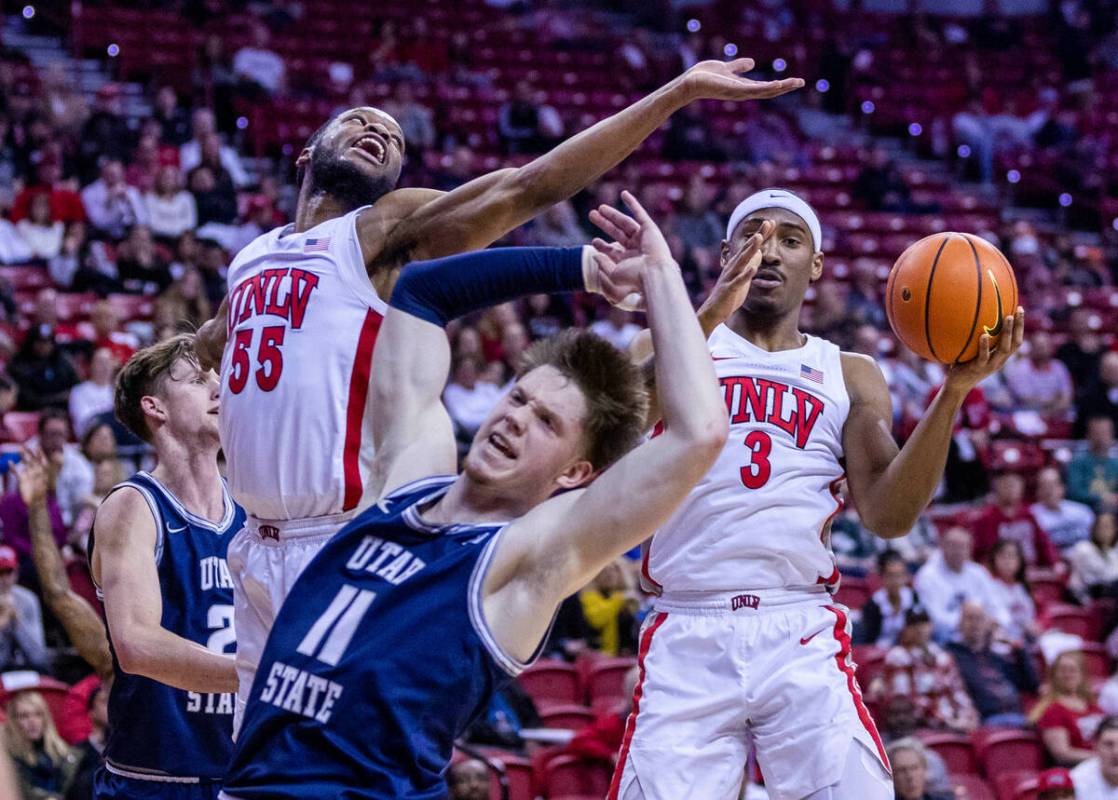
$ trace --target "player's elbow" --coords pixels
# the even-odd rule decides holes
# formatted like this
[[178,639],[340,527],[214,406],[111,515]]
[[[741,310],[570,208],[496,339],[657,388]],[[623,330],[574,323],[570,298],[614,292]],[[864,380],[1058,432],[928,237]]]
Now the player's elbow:
[[916,518],[910,519],[885,514],[861,513],[861,522],[863,526],[877,537],[888,540],[904,537],[911,531],[916,522]]
[[142,631],[133,630],[125,635],[114,639],[113,644],[116,653],[117,661],[122,671],[126,673],[138,675],[151,675],[153,663],[156,659],[154,648],[148,646]]
[[718,414],[711,415],[688,426],[682,438],[688,459],[701,466],[704,472],[712,465],[724,448],[729,432],[729,420],[721,408]]

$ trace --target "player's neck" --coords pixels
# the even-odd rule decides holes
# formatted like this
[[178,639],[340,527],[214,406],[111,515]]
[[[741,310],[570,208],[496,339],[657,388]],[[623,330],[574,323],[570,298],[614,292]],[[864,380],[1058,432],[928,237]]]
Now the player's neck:
[[152,473],[192,514],[216,522],[224,516],[224,494],[220,472],[218,468],[216,447],[191,447],[181,442],[166,440],[155,443],[159,462]]
[[495,491],[470,479],[467,474],[460,474],[443,497],[433,506],[422,513],[425,520],[435,524],[474,522],[479,523],[508,521],[522,516],[535,506],[538,502],[526,502],[520,498],[511,498],[507,493]]
[[801,348],[806,342],[806,338],[798,329],[799,313],[769,318],[756,315],[747,315],[744,310],[739,310],[726,322],[729,328],[758,348],[770,352],[774,352]]
[[309,230],[326,221],[343,216],[350,210],[343,202],[328,193],[314,191],[308,186],[304,186],[298,200],[295,218],[295,232],[303,232]]

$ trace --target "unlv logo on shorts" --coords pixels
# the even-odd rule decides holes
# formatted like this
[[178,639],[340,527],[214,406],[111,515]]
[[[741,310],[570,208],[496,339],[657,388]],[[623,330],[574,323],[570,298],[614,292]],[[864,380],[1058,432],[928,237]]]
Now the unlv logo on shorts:
[[741,594],[731,598],[731,610],[736,611],[744,608],[757,609],[761,600],[758,596],[750,594]]
[[259,526],[259,534],[262,539],[271,539],[277,541],[279,540],[279,531],[276,527],[268,525]]

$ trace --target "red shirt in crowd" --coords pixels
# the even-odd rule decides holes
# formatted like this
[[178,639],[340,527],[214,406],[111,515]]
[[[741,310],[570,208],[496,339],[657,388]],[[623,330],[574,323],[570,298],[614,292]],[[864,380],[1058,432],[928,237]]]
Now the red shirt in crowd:
[[1009,516],[995,505],[987,506],[973,524],[974,546],[974,559],[982,563],[997,543],[1002,540],[1014,540],[1021,545],[1026,563],[1030,565],[1053,566],[1061,562],[1059,554],[1047,535],[1039,525],[1028,507],[1022,504]]
[[51,220],[66,223],[86,221],[86,213],[80,195],[74,191],[42,186],[27,187],[19,193],[14,200],[11,215],[11,221],[16,222],[27,217],[30,210],[31,201],[35,195],[42,193],[48,193],[50,197]]
[[623,740],[627,715],[610,713],[597,716],[593,722],[578,732],[567,746],[567,751],[571,753],[611,764],[620,750]]
[[1093,704],[1083,711],[1076,711],[1057,701],[1052,703],[1038,719],[1036,725],[1038,730],[1063,729],[1068,732],[1070,747],[1085,750],[1091,750],[1095,731],[1105,715],[1101,708]]

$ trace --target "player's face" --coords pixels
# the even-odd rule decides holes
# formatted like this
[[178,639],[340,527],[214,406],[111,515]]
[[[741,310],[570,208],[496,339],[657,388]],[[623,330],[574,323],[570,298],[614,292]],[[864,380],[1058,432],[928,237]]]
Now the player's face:
[[767,218],[776,224],[775,233],[764,243],[761,262],[742,309],[748,314],[769,317],[777,317],[796,311],[802,303],[809,285],[822,276],[822,254],[815,254],[816,245],[806,224],[798,215],[779,207],[757,210],[737,225],[730,242],[723,242],[721,256],[723,266],[740,250],[744,242],[757,231]]
[[542,366],[524,375],[498,403],[475,437],[465,461],[465,472],[481,485],[506,487],[515,494],[551,496],[554,492],[583,484],[594,470],[584,458],[583,424],[587,411],[587,403],[581,391],[574,383],[553,367]]
[[203,371],[196,362],[186,359],[178,359],[171,367],[156,398],[164,421],[175,438],[186,441],[203,440],[213,441],[219,439],[218,416],[219,379],[212,370]]
[[309,167],[310,178],[317,190],[323,190],[355,207],[372,202],[394,188],[400,176],[405,148],[404,135],[398,123],[387,113],[371,107],[358,107],[345,112],[331,122],[313,150],[304,150],[297,161],[297,166]]

